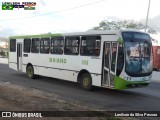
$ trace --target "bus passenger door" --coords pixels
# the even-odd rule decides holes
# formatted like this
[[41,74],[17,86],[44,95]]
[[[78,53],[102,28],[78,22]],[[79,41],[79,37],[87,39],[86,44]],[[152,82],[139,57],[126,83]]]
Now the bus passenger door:
[[22,43],[17,43],[17,70],[22,71]]
[[117,58],[117,50],[118,46],[117,42],[105,42],[104,45],[103,60],[103,73],[102,86],[113,87],[114,85],[114,77],[116,74]]

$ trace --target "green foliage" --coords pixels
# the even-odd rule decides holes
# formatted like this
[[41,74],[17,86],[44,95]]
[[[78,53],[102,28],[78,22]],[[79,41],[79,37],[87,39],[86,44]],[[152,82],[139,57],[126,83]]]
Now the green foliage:
[[[132,29],[141,30],[145,29],[145,26],[141,23],[136,22],[132,20],[115,21],[110,21],[104,20],[100,22],[98,26],[93,27],[91,30],[111,30],[126,29]],[[148,26],[147,26],[149,34],[150,33],[154,34],[157,32],[152,28],[151,28]]]
[[1,47],[0,50],[0,56],[5,56],[5,53]]

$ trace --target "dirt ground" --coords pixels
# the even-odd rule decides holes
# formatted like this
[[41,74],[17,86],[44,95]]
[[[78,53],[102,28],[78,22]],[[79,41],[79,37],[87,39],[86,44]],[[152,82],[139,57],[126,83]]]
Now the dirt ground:
[[[23,87],[21,86],[8,83],[4,83],[0,82],[0,111],[86,111],[91,110],[91,109],[77,104],[68,102],[59,98],[59,96],[54,93],[49,93],[45,91],[39,90],[32,88]],[[49,118],[42,118],[44,119],[63,119],[61,120],[68,119],[73,119],[72,117],[68,118],[62,118],[58,117],[54,118],[48,117]],[[96,120],[100,120],[103,118],[93,118]],[[84,118],[84,117],[82,118],[87,120],[91,118]],[[43,119],[41,118],[32,118],[33,119]],[[83,119],[81,118],[75,118],[78,119]],[[6,118],[3,119],[7,120],[6,119]],[[28,118],[28,119],[32,119],[30,118]],[[1,117],[0,119],[2,119]],[[17,119],[16,117],[15,119]],[[19,117],[18,119],[20,119]],[[27,119],[26,117],[25,119]]]
[[[15,85],[8,82],[0,82],[0,111],[96,111],[96,109],[90,108],[77,103],[72,103],[68,101],[62,100],[58,95],[54,93],[50,93],[46,91],[39,90],[34,88],[23,87],[19,85]],[[58,120],[74,120],[72,119],[81,120],[109,120],[107,119],[114,120],[120,120],[127,119],[127,118],[116,118],[96,117],[44,117],[40,118],[24,118],[22,119],[25,120]],[[13,119],[18,120],[23,118],[16,118],[18,117],[14,118],[0,118],[0,120],[2,119],[7,120]],[[129,117],[128,120],[130,120],[130,118]]]

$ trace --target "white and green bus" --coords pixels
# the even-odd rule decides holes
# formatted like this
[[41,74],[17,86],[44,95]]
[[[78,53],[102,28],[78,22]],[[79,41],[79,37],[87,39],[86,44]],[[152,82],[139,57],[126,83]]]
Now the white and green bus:
[[25,72],[29,78],[33,78],[38,75],[56,78],[64,80],[76,82],[80,83],[83,88],[87,90],[91,90],[95,86],[110,88],[115,89],[124,89],[138,87],[147,86],[151,78],[153,57],[152,52],[152,45],[150,36],[146,33],[138,31],[125,30],[125,31],[118,30],[116,31],[111,30],[109,31],[93,31],[74,33],[52,34],[29,35],[23,36],[10,36],[9,62],[9,67],[15,70]]

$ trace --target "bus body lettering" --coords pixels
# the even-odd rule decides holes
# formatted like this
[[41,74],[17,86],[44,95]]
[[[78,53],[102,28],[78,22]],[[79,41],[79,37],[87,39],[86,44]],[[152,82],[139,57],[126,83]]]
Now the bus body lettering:
[[66,63],[66,59],[60,58],[49,58],[49,62],[58,63]]

